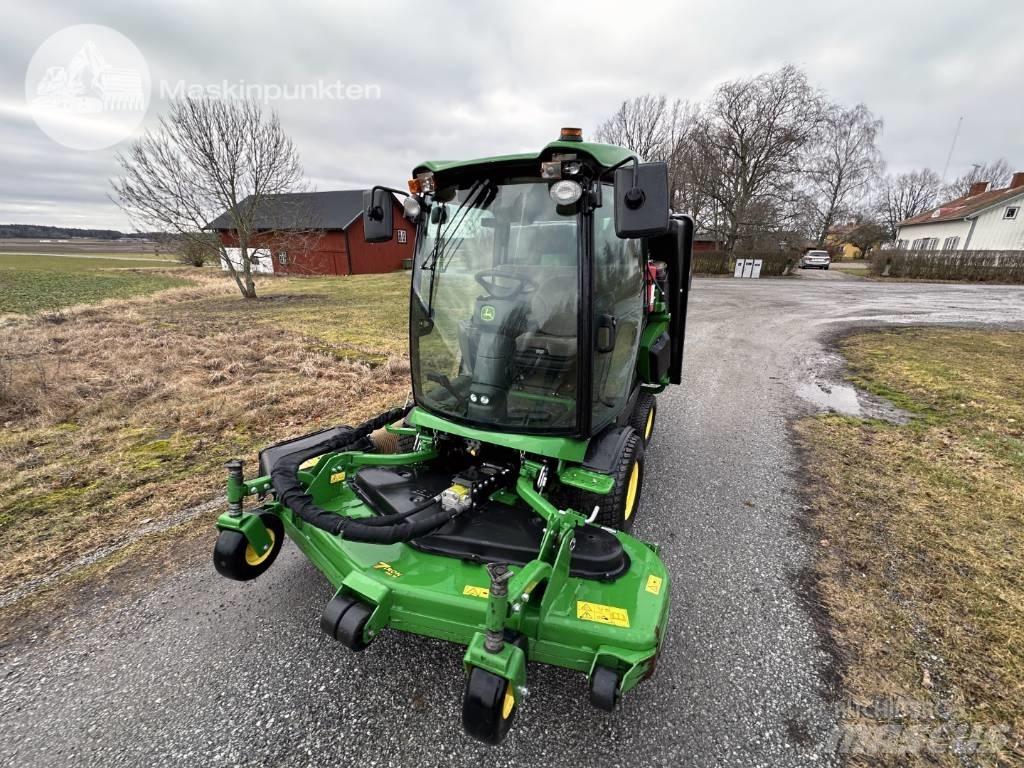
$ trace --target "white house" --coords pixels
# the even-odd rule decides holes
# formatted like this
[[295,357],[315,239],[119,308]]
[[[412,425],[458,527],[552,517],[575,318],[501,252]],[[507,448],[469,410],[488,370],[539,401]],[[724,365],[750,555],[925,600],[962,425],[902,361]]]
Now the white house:
[[1001,250],[1024,251],[1024,171],[1014,174],[1008,187],[990,190],[988,182],[978,182],[971,185],[968,194],[899,223],[897,233],[897,247],[906,250]]

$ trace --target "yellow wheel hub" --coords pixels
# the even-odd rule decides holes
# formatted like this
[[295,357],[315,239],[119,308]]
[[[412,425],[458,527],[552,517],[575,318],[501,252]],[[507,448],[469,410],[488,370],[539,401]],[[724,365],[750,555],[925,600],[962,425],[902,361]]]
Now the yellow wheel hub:
[[651,435],[653,430],[654,418],[654,410],[653,405],[650,411],[649,409],[648,417],[646,421],[645,431],[644,436],[645,441],[649,439]]
[[515,703],[515,699],[511,692],[511,683],[509,683],[504,696],[502,707],[502,718],[507,720],[511,713]]
[[625,514],[625,519],[629,519],[632,516],[637,497],[639,482],[639,462],[635,462],[633,465],[627,490]]
[[274,548],[275,540],[275,536],[274,531],[268,528],[267,533],[269,540],[269,545],[264,553],[260,554],[255,551],[251,544],[247,544],[244,556],[246,563],[250,566],[257,566],[264,562],[270,555]]

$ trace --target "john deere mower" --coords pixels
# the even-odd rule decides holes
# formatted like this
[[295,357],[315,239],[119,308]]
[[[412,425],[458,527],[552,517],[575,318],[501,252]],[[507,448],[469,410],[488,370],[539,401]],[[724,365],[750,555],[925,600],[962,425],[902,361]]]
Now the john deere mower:
[[322,631],[355,652],[366,648],[386,628],[463,644],[466,679],[461,721],[469,735],[494,745],[504,738],[527,694],[527,661],[578,669],[588,677],[591,704],[612,711],[621,697],[653,673],[668,615],[671,582],[655,546],[630,535],[643,493],[645,455],[655,430],[657,393],[680,382],[693,226],[690,218],[670,214],[666,164],[642,162],[625,148],[584,142],[579,129],[566,129],[541,151],[461,162],[429,161],[414,169],[408,193],[379,186],[364,193],[363,223],[368,241],[391,240],[396,194],[404,195],[402,214],[417,227],[409,325],[412,392],[410,402],[355,427],[339,426],[268,447],[259,455],[259,477],[245,479],[241,461],[228,462],[227,510],[218,520],[215,569],[231,579],[251,580],[273,564],[286,534],[337,589],[321,616]]

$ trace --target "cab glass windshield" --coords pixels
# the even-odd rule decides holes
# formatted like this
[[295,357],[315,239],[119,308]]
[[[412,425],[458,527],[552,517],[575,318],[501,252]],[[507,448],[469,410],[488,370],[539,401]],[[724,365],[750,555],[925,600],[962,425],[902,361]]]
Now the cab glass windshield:
[[513,427],[530,432],[571,432],[576,424],[578,289],[578,218],[576,206],[556,206],[549,194],[549,185],[541,180],[486,180],[438,195],[447,201],[432,203],[418,237],[412,313],[412,350],[413,378],[418,403],[439,414],[488,425]]

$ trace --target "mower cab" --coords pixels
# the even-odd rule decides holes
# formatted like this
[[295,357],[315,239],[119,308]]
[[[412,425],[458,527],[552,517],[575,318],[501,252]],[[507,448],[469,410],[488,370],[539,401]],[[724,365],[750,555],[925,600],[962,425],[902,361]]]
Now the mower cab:
[[[214,564],[228,578],[251,579],[269,567],[287,534],[338,589],[322,616],[323,630],[353,650],[361,650],[386,627],[467,645],[463,724],[469,734],[490,744],[502,741],[525,697],[528,660],[580,670],[590,678],[590,702],[611,711],[620,697],[652,673],[667,621],[671,583],[655,547],[630,536],[642,493],[645,453],[654,432],[657,394],[681,379],[693,225],[688,217],[670,215],[666,164],[642,162],[626,149],[584,142],[578,129],[567,129],[538,154],[512,155],[465,162],[427,162],[415,169],[402,210],[417,229],[410,301],[410,347],[413,405],[384,413],[356,428],[340,427],[271,446],[260,454],[260,477],[246,481],[239,462],[229,463],[228,511],[219,518]],[[393,190],[377,186],[363,194],[366,238],[380,242],[392,238]],[[243,503],[252,495],[264,501],[250,510]]]

